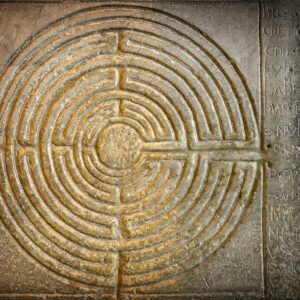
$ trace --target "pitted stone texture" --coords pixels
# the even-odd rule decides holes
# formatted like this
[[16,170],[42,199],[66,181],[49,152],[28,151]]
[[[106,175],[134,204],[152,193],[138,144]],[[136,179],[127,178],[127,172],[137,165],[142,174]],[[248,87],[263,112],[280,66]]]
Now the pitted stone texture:
[[117,169],[122,169],[130,167],[136,160],[139,155],[139,145],[141,141],[139,135],[136,130],[128,125],[120,123],[109,126],[102,131],[99,136],[98,141],[97,148],[97,152],[101,161],[108,166]]
[[[0,153],[0,205],[2,222],[19,246],[45,271],[82,291],[107,294],[114,298],[143,297],[147,294],[175,293],[184,298],[192,290],[197,295],[206,295],[208,289],[217,298],[241,293],[246,296],[262,296],[262,176],[258,88],[253,87],[227,51],[214,40],[213,33],[201,32],[201,22],[192,22],[187,17],[195,7],[203,14],[203,9],[216,17],[209,6],[155,4],[154,8],[146,5],[105,5],[96,7],[89,5],[60,6],[66,11],[60,18],[48,17],[47,24],[23,43],[3,67],[0,77],[0,134],[2,138]],[[257,281],[245,271],[233,291],[224,277],[218,285],[207,281],[207,273],[218,274],[218,264],[223,264],[227,254],[229,261],[244,256]],[[246,4],[245,23],[251,17],[258,17],[258,4]],[[259,50],[257,46],[254,64],[256,68],[251,81],[258,78]],[[250,246],[244,253],[239,252],[238,237]],[[258,28],[256,23],[251,42],[258,46]],[[251,230],[251,235],[239,233],[240,227],[246,232],[254,223],[258,227]],[[223,7],[235,17],[235,5]],[[40,6],[53,13],[56,6]],[[183,283],[187,280],[196,282],[192,288]],[[228,272],[229,281],[236,277]],[[229,28],[237,25],[228,22]],[[229,42],[225,47],[234,47]],[[16,292],[13,287],[8,292]]]

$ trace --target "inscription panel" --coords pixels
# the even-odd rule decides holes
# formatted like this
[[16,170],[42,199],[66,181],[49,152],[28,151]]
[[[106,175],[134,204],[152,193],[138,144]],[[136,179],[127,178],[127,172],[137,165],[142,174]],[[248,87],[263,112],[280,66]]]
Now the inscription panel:
[[265,94],[265,112],[264,116],[265,122],[265,142],[267,149],[268,163],[266,169],[266,194],[267,208],[266,215],[267,225],[266,229],[267,247],[266,245],[268,296],[272,299],[298,299],[300,294],[299,283],[299,251],[300,247],[299,240],[299,140],[300,133],[299,110],[299,69],[300,65],[299,54],[299,6],[295,0],[288,3],[278,3],[271,6],[267,4],[263,6],[263,30],[265,82],[264,86]]
[[[239,295],[261,298],[265,288],[263,278],[263,156],[261,140],[261,108],[258,87],[255,91],[226,48],[218,44],[208,33],[181,17],[180,5],[161,4],[154,8],[145,5],[107,5],[97,6],[80,4],[65,8],[69,12],[45,22],[45,26],[28,38],[4,64],[0,76],[0,178],[0,215],[3,226],[18,245],[43,272],[66,286],[103,298],[167,297],[221,297]],[[221,278],[219,285],[206,278],[208,273],[216,274],[228,255],[231,263],[244,273],[235,291]],[[260,12],[258,4],[246,4],[252,17],[258,17]],[[239,254],[238,240],[249,243],[249,249]],[[253,79],[258,81],[260,54],[257,46],[256,70]],[[2,290],[10,294],[20,291],[14,286]],[[252,43],[259,45],[258,25]],[[186,280],[194,282],[191,293],[185,285]],[[242,260],[249,251],[252,255],[246,263]],[[41,5],[42,9],[51,10],[50,5]],[[39,288],[38,293],[46,293],[48,289]],[[225,8],[233,14],[233,5]],[[186,15],[194,8],[189,6]],[[196,5],[199,11],[205,7]]]

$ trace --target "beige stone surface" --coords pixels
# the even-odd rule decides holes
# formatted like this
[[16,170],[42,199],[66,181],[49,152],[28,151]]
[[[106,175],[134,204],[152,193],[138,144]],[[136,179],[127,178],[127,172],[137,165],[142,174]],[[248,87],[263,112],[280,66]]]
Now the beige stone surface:
[[[269,247],[269,207],[267,201],[271,181],[270,168],[274,159],[274,141],[265,142],[271,121],[267,116],[267,58],[275,47],[263,44],[274,23],[265,21],[272,14],[281,14],[257,2],[171,2],[167,1],[123,2],[91,2],[65,1],[61,3],[0,3],[0,283],[0,298],[158,299],[257,299],[269,297],[281,298],[270,282],[274,266],[282,262],[279,258],[270,265],[268,255],[275,256]],[[291,298],[297,298],[297,284],[288,288]],[[297,245],[293,244],[291,253],[297,258]]]

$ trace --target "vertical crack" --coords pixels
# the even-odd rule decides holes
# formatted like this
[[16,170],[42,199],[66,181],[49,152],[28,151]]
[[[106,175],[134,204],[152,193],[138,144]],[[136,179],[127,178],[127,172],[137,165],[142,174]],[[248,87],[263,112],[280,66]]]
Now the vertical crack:
[[129,259],[125,254],[120,251],[119,250],[118,255],[119,260],[118,258],[119,263],[118,270],[118,275],[117,292],[117,297],[116,295],[117,300],[120,300],[122,295],[121,293],[122,291],[123,280],[123,276],[125,268],[129,261]]
[[119,300],[121,299],[121,294],[122,278],[122,254],[120,250],[118,253],[118,273],[117,286],[116,295],[116,299]]

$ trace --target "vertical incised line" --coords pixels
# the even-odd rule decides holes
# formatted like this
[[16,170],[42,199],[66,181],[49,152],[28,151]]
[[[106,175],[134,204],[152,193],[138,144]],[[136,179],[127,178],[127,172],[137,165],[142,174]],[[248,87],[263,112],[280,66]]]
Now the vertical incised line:
[[[266,250],[267,244],[266,211],[267,200],[266,197],[266,162],[262,162],[262,188],[263,190],[262,195],[263,199],[262,208],[262,236],[263,242],[262,240],[263,248],[263,273],[264,297],[267,298],[268,296],[268,291],[267,268],[267,254]],[[261,114],[260,112],[261,118],[261,135],[260,133],[261,140],[260,144],[261,146],[261,150],[264,151],[264,116],[265,112],[264,83],[264,74],[263,51],[263,47],[262,26],[263,4],[259,2],[258,4],[259,10],[258,9],[259,17],[259,38],[260,60],[260,84]]]
[[263,205],[262,210],[263,208],[262,218],[263,242],[263,270],[264,290],[264,296],[267,300],[268,296],[268,286],[267,271],[268,273],[267,266],[267,221],[266,217],[267,203],[266,182],[266,166],[267,162],[262,161],[262,182],[263,194],[262,192],[263,200]]
[[262,25],[262,10],[263,8],[261,3],[259,3],[259,12],[258,10],[259,16],[259,44],[260,74],[260,106],[261,110],[260,115],[261,126],[260,127],[261,135],[260,133],[261,140],[260,144],[261,146],[261,150],[264,150],[264,118],[265,108],[264,87],[264,71],[263,54]]

